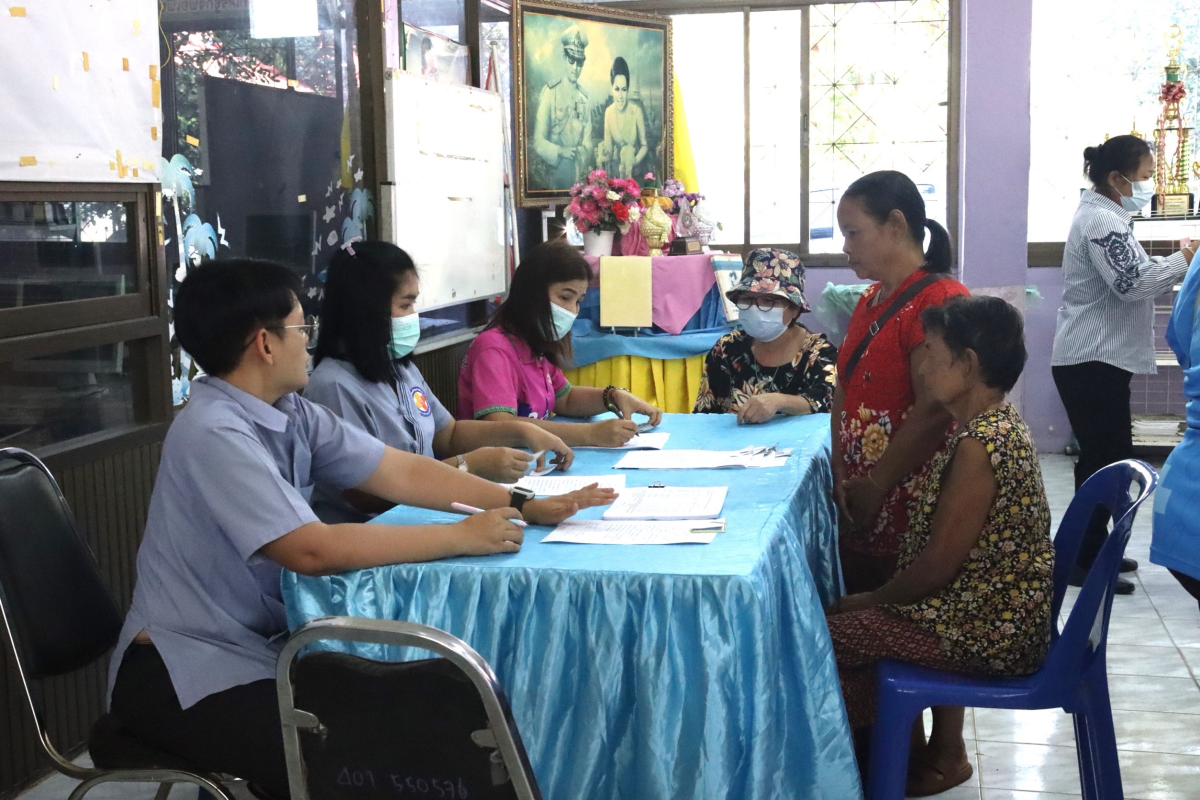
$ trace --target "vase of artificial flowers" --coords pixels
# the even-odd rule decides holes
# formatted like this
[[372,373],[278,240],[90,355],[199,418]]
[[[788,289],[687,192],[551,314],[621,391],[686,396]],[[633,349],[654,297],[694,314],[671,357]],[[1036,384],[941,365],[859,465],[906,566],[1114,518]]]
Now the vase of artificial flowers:
[[627,232],[631,224],[640,217],[638,202],[641,187],[632,179],[610,179],[604,170],[593,170],[586,180],[573,186],[570,192],[571,200],[565,213],[584,236],[584,251],[586,255],[601,256],[612,254],[613,238],[616,231]]

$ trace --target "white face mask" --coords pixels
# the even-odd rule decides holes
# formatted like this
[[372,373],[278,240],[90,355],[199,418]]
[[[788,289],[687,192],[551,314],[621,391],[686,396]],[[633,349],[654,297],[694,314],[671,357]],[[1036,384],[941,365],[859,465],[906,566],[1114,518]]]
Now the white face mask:
[[752,305],[750,309],[738,310],[738,320],[748,335],[759,341],[766,342],[773,341],[783,334],[787,327],[783,320],[785,308],[781,306],[764,311]]
[[1124,209],[1132,213],[1139,212],[1148,205],[1155,194],[1154,180],[1132,181],[1122,176],[1132,186],[1132,196],[1120,196],[1121,204]]
[[570,332],[578,315],[571,312],[555,303],[551,302],[552,320],[556,341],[562,339]]

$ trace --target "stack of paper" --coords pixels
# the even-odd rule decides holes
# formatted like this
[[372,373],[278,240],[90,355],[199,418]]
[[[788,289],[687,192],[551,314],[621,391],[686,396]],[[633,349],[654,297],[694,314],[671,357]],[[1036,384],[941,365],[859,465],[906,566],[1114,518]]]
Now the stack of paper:
[[623,446],[611,448],[603,448],[591,446],[578,446],[573,449],[605,449],[628,450],[662,450],[671,434],[664,432],[659,433],[641,433],[636,435]]
[[774,448],[749,448],[739,451],[671,450],[630,452],[613,466],[617,469],[727,469],[780,467],[785,464],[791,450],[778,450]]
[[714,519],[719,517],[729,487],[654,487],[650,488],[636,488],[625,491],[603,514],[604,520],[693,520]]
[[724,531],[725,523],[723,519],[701,522],[670,521],[666,522],[619,522],[595,520],[568,520],[558,525],[553,532],[541,541],[547,543],[614,544],[622,545],[703,544],[711,543],[717,534]]
[[515,485],[533,491],[536,496],[555,496],[581,489],[595,483],[601,488],[611,488],[619,492],[625,488],[625,475],[609,475],[605,476],[528,476],[522,479],[516,484],[502,484],[511,490]]

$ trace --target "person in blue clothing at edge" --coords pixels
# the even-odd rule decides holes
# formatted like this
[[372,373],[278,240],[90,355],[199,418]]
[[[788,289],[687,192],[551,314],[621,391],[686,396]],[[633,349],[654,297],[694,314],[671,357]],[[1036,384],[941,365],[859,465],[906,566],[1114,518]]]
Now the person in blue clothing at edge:
[[[393,244],[380,241],[355,241],[334,255],[327,273],[321,310],[321,333],[314,352],[315,367],[303,397],[326,407],[391,447],[443,460],[461,470],[501,483],[516,483],[533,463],[533,456],[514,447],[556,454],[559,468],[566,469],[574,456],[570,448],[557,436],[525,421],[486,422],[477,420],[455,420],[432,393],[411,356],[420,335],[419,315],[415,309],[420,287],[416,266],[405,251]],[[345,493],[318,481],[312,495],[312,506],[323,522],[362,522],[392,505],[349,489]]]
[[[174,305],[177,338],[207,375],[193,381],[189,403],[176,417],[165,440],[138,557],[135,593],[109,669],[110,716],[107,727],[181,759],[198,769],[247,779],[259,797],[286,798],[288,786],[275,684],[276,659],[288,632],[279,579],[284,568],[306,575],[323,575],[388,564],[519,551],[523,532],[511,519],[521,516],[537,524],[556,524],[583,508],[612,502],[614,493],[593,488],[554,498],[529,500],[518,513],[506,488],[426,457],[394,449],[297,394],[308,383],[308,344],[317,324],[304,318],[298,299],[301,283],[294,273],[277,263],[240,259],[206,264],[191,272],[179,288]],[[448,510],[454,501],[490,510],[448,525],[325,524],[318,519],[304,496],[316,480],[340,488],[355,488],[394,503]]]
[[1167,567],[1183,587],[1200,602],[1200,520],[1195,511],[1200,496],[1200,318],[1200,259],[1194,258],[1175,303],[1166,334],[1167,342],[1175,354],[1184,374],[1184,393],[1187,398],[1187,429],[1181,443],[1174,448],[1161,471],[1161,480],[1155,494],[1152,541],[1150,555],[1151,562]]

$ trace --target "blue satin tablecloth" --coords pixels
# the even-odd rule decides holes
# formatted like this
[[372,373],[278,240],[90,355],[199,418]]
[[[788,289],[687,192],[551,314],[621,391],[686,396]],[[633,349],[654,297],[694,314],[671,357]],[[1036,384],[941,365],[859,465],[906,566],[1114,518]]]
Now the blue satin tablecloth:
[[[737,426],[734,415],[666,415],[659,430],[671,432],[668,448],[736,449],[756,443],[795,448],[784,468],[737,470],[625,471],[628,485],[730,486],[723,513],[729,528],[710,545],[636,546],[542,544],[550,528],[529,527],[521,553],[379,568],[319,578],[284,573],[283,588],[291,628],[323,615],[347,615],[422,622],[463,638],[490,662],[509,698],[544,797],[548,800],[668,800],[817,798],[848,800],[862,796],[823,608],[837,598],[839,587],[829,461],[829,416],[779,418],[763,426]],[[572,475],[606,474],[622,453],[577,449]],[[390,523],[421,523],[458,516],[399,506],[378,519]],[[345,649],[361,656],[384,660],[412,659],[428,654],[359,644]],[[598,518],[603,509],[588,509],[580,517]]]

